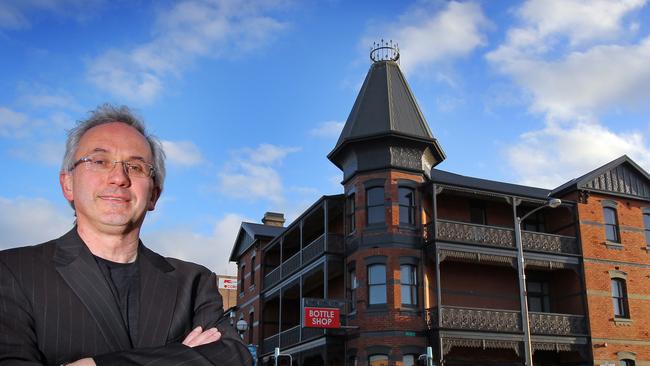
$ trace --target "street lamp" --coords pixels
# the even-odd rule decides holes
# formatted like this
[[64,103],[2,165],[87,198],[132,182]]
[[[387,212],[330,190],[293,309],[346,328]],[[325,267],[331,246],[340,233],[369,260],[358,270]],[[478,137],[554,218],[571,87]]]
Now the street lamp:
[[521,227],[522,222],[528,217],[534,213],[546,207],[555,208],[561,205],[562,201],[560,199],[549,197],[544,205],[536,208],[532,210],[520,218],[515,214],[516,218],[515,229],[515,238],[518,254],[518,265],[519,283],[523,325],[525,344],[525,351],[526,365],[533,366],[532,354],[532,350],[528,306],[528,299],[526,285],[526,279]]
[[239,319],[236,324],[236,328],[242,339],[243,341],[244,334],[248,329],[248,323],[243,319]]

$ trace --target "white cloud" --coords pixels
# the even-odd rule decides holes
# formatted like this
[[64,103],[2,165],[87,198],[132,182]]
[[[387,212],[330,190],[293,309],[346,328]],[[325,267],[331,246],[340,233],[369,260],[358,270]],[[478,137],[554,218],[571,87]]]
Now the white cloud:
[[82,22],[86,21],[95,15],[104,2],[103,0],[3,0],[0,4],[0,28],[11,29],[24,29],[29,28],[33,25],[29,18],[35,13],[43,12],[52,14],[62,18],[70,18]]
[[622,20],[628,13],[644,6],[647,0],[592,0],[588,1],[580,0],[530,0],[523,4],[517,11],[518,15],[530,27],[526,31],[530,37],[522,37],[520,40],[545,38],[555,34],[560,34],[568,39],[571,45],[577,45],[596,40],[613,39],[623,31]]
[[279,7],[282,3],[276,2],[234,0],[187,0],[175,4],[170,8],[160,12],[156,20],[153,39],[124,51],[114,49],[108,50],[95,58],[88,64],[87,78],[98,87],[118,97],[144,102],[152,102],[163,90],[163,84],[169,76],[179,76],[184,68],[198,57],[233,57],[249,52],[272,40],[278,32],[287,27],[284,23],[265,14]]
[[3,137],[13,137],[11,138],[20,137],[26,135],[30,120],[28,116],[24,114],[10,109],[5,107],[0,107],[0,136]]
[[642,166],[646,167],[650,166],[650,150],[646,146],[644,137],[640,132],[616,133],[596,123],[579,122],[573,125],[567,126],[551,123],[541,130],[526,133],[521,136],[520,142],[511,147],[506,151],[509,164],[522,179],[520,183],[547,188],[554,188],[565,182],[577,177],[625,154],[629,156]]
[[162,230],[143,234],[143,241],[148,247],[162,255],[176,258],[197,263],[205,266],[218,274],[236,274],[236,267],[228,262],[234,242],[242,221],[250,221],[237,214],[229,213],[224,216],[214,224],[213,231],[209,234],[199,234],[191,230],[180,228],[168,230]]
[[[388,38],[398,42],[401,56],[401,68],[406,72],[418,69],[429,64],[465,56],[477,48],[486,44],[486,40],[482,31],[490,25],[478,3],[449,1],[443,9],[437,9],[424,2],[410,8],[405,14],[401,15],[398,22],[388,27]],[[372,38],[365,38],[364,47],[372,42]]]
[[261,144],[255,149],[247,148],[234,152],[233,160],[219,175],[219,187],[222,192],[232,197],[250,200],[256,200],[260,199],[267,200],[277,205],[284,202],[284,187],[280,176],[276,168],[288,154],[301,150],[295,147],[283,147],[267,144]]
[[162,142],[166,157],[171,163],[175,163],[180,165],[189,166],[197,165],[203,161],[202,155],[198,147],[192,141],[175,141],[163,140]]
[[0,231],[2,234],[2,239],[0,242],[0,249],[28,245],[33,245],[59,237],[72,228],[74,219],[72,210],[64,206],[60,207],[45,199],[39,198],[8,198],[0,197],[0,212],[4,212],[0,217]]
[[46,141],[41,141],[37,142],[31,142],[9,150],[10,154],[15,157],[28,161],[34,161],[52,166],[59,166],[62,162],[65,149],[64,143],[60,142]]
[[322,123],[318,127],[314,128],[309,131],[310,135],[318,137],[331,138],[337,138],[340,134],[346,122],[332,121],[327,121]]

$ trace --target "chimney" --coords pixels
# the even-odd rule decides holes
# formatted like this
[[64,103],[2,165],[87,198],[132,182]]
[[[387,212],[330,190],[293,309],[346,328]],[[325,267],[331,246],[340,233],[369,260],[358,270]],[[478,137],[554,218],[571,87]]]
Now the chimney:
[[283,226],[285,222],[284,215],[283,213],[271,212],[267,212],[264,215],[263,219],[262,217],[262,224],[270,226],[283,227]]

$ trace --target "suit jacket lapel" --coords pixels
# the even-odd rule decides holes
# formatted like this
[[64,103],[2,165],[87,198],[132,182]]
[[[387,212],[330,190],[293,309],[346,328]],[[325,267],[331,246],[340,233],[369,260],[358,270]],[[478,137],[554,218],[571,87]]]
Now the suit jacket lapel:
[[161,256],[150,250],[140,243],[139,250],[140,280],[140,309],[138,321],[138,338],[136,342],[136,347],[151,347],[165,344],[170,328],[175,308],[178,286],[176,279],[169,274],[174,268]]
[[75,227],[59,239],[53,260],[55,261],[56,269],[64,280],[85,306],[95,320],[107,343],[111,350],[116,351],[131,348],[128,334],[118,307],[113,295],[105,279],[92,255],[77,233],[77,228]]

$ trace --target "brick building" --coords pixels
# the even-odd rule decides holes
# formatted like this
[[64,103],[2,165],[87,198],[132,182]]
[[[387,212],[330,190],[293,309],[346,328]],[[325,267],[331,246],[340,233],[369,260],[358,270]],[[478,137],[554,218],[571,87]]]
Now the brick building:
[[[236,316],[252,325],[243,338],[257,347],[260,362],[269,363],[275,347],[292,356],[295,365],[413,365],[430,345],[437,365],[523,365],[531,357],[535,365],[650,365],[650,190],[650,175],[625,156],[555,189],[543,189],[458,175],[436,168],[446,156],[433,136],[398,65],[396,52],[373,62],[340,137],[328,158],[344,172],[342,195],[323,196],[289,225],[243,223],[229,259],[238,263],[240,287]],[[303,306],[312,303],[340,310],[343,329],[304,328]],[[551,205],[550,196],[563,199]]]

